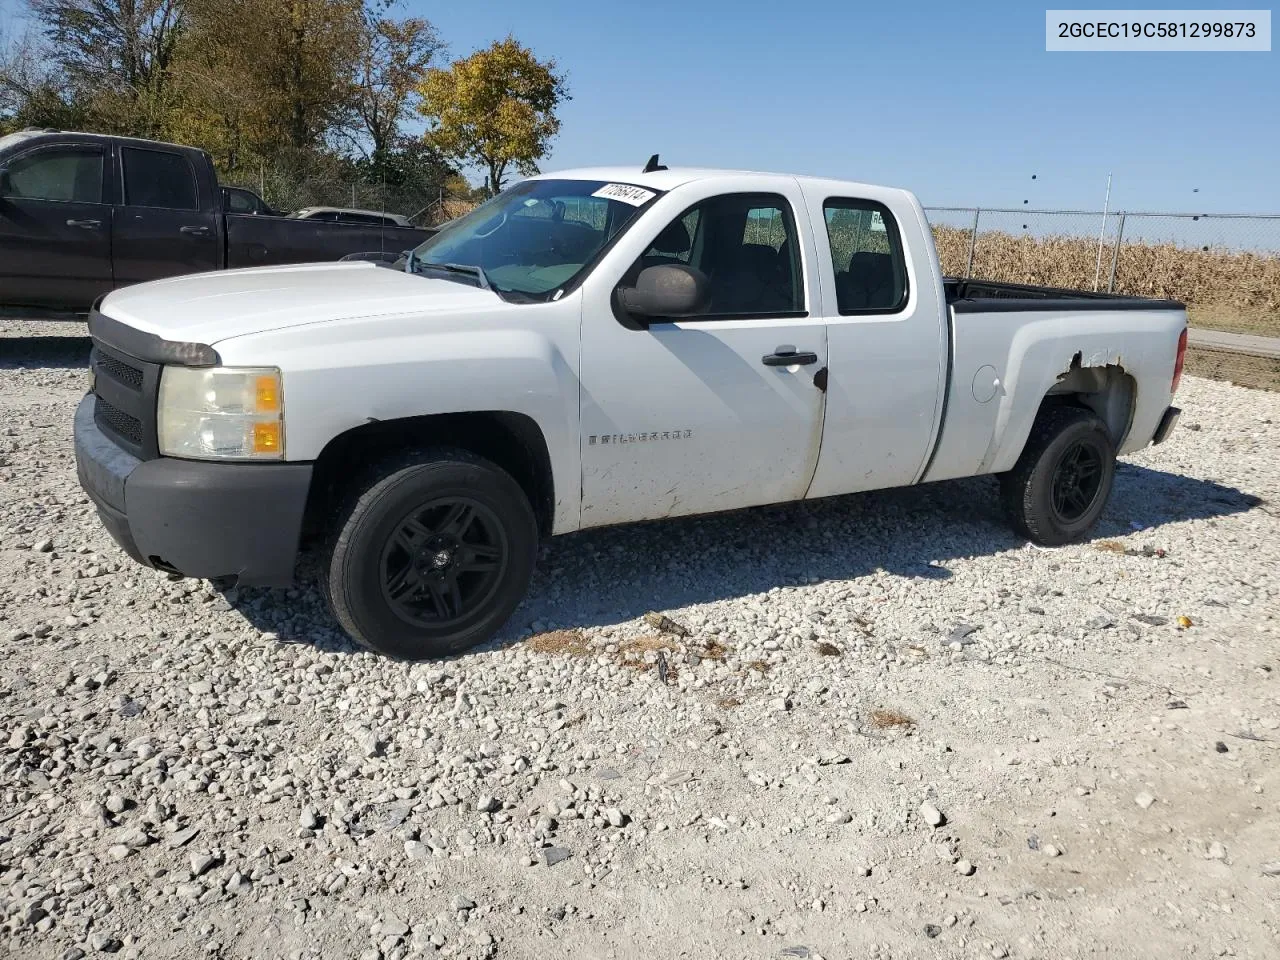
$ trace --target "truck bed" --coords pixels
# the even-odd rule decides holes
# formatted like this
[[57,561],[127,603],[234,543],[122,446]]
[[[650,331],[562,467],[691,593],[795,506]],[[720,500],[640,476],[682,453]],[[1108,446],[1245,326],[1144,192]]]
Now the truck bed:
[[1184,304],[1174,301],[1030,285],[946,278],[944,282],[951,349],[942,433],[924,477],[928,481],[1006,471],[1012,467],[1029,434],[1038,406],[1013,403],[1016,396],[1044,397],[1065,389],[1122,398],[1112,409],[1099,404],[1099,412],[1112,431],[1119,453],[1129,453],[1148,444],[1169,403],[1179,335],[1187,324]]
[[1159,310],[1184,309],[1184,304],[1178,301],[1054,287],[948,277],[943,279],[946,298],[954,313],[977,312],[1073,311]]
[[378,252],[398,254],[404,250],[415,247],[436,233],[434,229],[295,219],[275,216],[243,215],[227,215],[225,219],[226,241],[226,265],[229,269],[311,262],[335,261],[347,254]]

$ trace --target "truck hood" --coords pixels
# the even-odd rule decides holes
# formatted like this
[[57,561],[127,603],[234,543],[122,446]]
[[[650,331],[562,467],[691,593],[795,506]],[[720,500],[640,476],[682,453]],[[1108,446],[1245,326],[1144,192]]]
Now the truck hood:
[[99,309],[106,316],[164,339],[211,344],[236,337],[328,321],[406,313],[431,314],[491,307],[498,298],[492,292],[453,281],[412,275],[366,262],[269,267],[196,274],[150,282],[117,290],[106,297]]

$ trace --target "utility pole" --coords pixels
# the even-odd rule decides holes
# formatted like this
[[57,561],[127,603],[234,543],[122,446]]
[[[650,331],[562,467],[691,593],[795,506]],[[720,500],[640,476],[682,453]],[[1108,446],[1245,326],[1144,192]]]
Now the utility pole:
[[1100,273],[1106,224],[1109,207],[1109,200],[1112,182],[1112,175],[1109,171],[1107,179],[1106,191],[1098,244],[1093,291],[1097,292],[1100,279]]

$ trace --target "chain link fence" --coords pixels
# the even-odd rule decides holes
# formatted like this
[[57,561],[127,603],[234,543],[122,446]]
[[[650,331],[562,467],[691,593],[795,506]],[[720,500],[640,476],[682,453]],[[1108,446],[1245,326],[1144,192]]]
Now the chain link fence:
[[[1146,213],[964,208],[927,208],[944,273],[955,276],[1175,299],[1186,303],[1192,328],[1280,339],[1280,216]],[[1194,348],[1188,359],[1188,370],[1252,386],[1280,389],[1280,359],[1245,353],[1248,343],[1229,349]]]
[[225,178],[222,185],[245,188],[259,195],[272,209],[288,214],[308,207],[333,207],[402,215],[418,226],[427,227],[436,226],[469,212],[479,202],[471,197],[460,195],[441,185],[431,183],[381,184],[358,180],[321,177],[299,178],[263,170],[257,176]]

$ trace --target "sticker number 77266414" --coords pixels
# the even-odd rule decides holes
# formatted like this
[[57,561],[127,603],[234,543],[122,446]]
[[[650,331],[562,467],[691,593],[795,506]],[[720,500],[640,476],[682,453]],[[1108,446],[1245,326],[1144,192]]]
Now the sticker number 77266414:
[[621,201],[634,206],[641,206],[654,196],[656,192],[639,186],[620,183],[610,183],[595,191],[592,196]]

